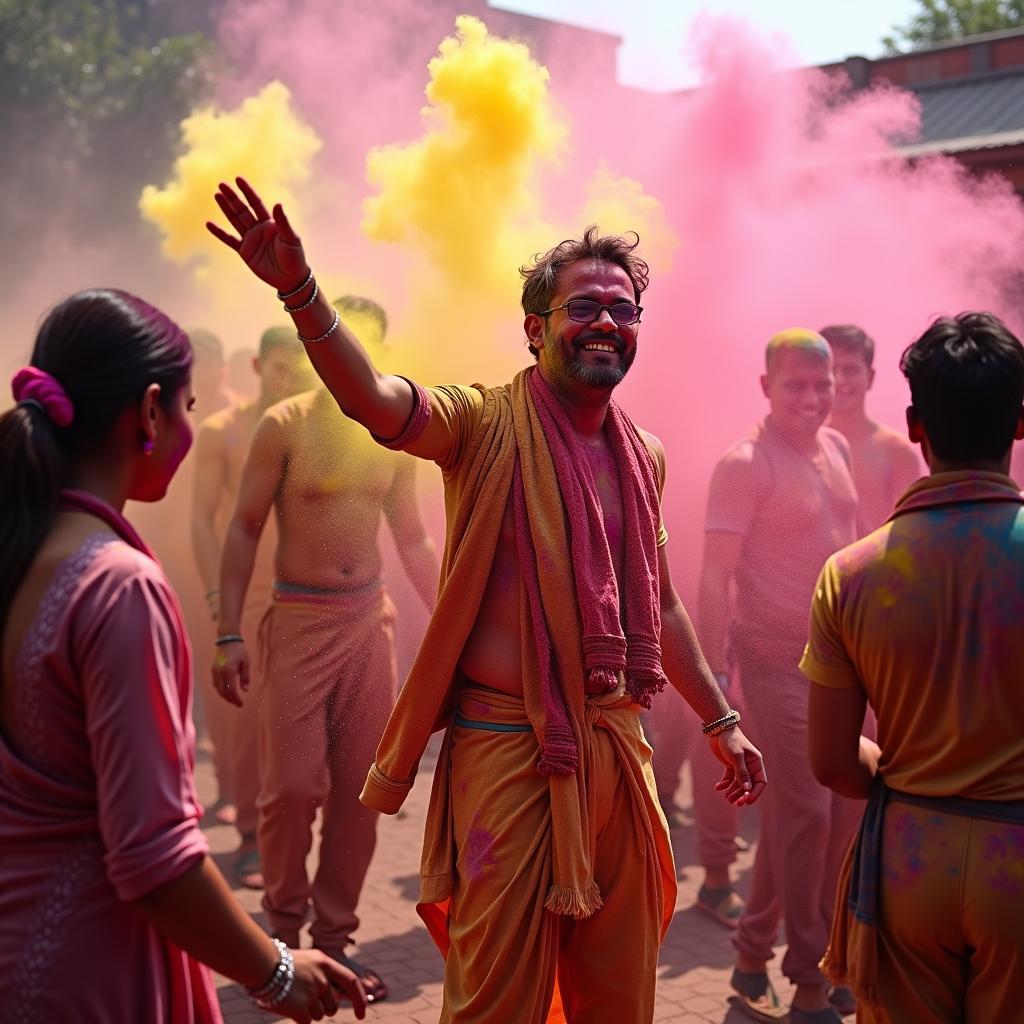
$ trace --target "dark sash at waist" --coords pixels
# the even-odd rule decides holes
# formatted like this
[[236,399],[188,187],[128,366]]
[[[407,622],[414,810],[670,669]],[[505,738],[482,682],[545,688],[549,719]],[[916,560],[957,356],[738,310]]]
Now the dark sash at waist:
[[884,813],[889,802],[905,803],[939,813],[1016,825],[1024,825],[1024,801],[987,801],[953,796],[945,797],[922,796],[889,789],[880,775],[875,780],[855,843],[847,906],[860,923],[877,927],[878,890],[881,873],[882,843]]

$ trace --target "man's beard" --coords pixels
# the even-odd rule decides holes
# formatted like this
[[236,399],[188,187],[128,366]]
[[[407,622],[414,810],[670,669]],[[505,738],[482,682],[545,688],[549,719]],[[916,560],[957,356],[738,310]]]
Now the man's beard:
[[556,340],[550,338],[545,347],[551,356],[552,369],[565,379],[595,390],[610,390],[616,387],[624,378],[628,372],[635,356],[635,351],[619,353],[619,361],[617,365],[586,365],[581,361],[582,350],[574,345],[572,358],[567,360],[562,345]]

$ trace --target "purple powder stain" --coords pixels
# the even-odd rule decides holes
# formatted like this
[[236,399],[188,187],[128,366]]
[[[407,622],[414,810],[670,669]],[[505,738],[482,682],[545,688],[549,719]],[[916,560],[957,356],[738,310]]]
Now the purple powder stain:
[[467,702],[477,709],[478,713],[486,715],[491,713],[492,709],[490,705],[474,698]]
[[481,876],[486,868],[496,866],[497,862],[492,850],[494,842],[494,836],[484,829],[474,825],[470,829],[466,838],[465,851],[465,862],[467,873],[470,879],[475,880]]
[[884,841],[884,861],[886,878],[894,885],[902,887],[911,885],[919,880],[927,868],[923,856],[925,837],[925,829],[917,817],[910,811],[890,812],[885,822]]
[[1024,890],[1024,826],[1003,825],[998,831],[991,833],[985,837],[982,856],[988,871],[988,883],[993,890],[1011,896],[1018,897]]

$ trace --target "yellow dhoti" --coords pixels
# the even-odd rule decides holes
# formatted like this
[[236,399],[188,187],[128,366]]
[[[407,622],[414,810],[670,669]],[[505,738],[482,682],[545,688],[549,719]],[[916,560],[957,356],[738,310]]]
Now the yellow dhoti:
[[675,909],[675,871],[667,827],[657,800],[649,748],[639,721],[639,708],[625,696],[612,694],[586,701],[587,754],[579,769],[585,777],[594,875],[603,906],[582,920],[549,911],[544,905],[552,883],[551,777],[537,772],[538,745],[521,699],[472,685],[464,689],[438,765],[435,787],[446,787],[455,869],[450,899],[437,903],[420,903],[418,909],[446,959],[443,1021],[455,1024],[530,1024],[568,1020],[575,1024],[642,1024],[653,1019],[658,947]]

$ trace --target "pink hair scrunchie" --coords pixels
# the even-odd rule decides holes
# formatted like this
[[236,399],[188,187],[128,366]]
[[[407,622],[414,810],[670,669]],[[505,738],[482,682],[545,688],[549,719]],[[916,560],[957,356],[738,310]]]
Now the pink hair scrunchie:
[[50,374],[36,367],[29,366],[18,371],[14,376],[11,383],[13,396],[16,402],[30,401],[39,405],[54,424],[60,427],[66,427],[71,424],[74,418],[74,407],[64,387]]

